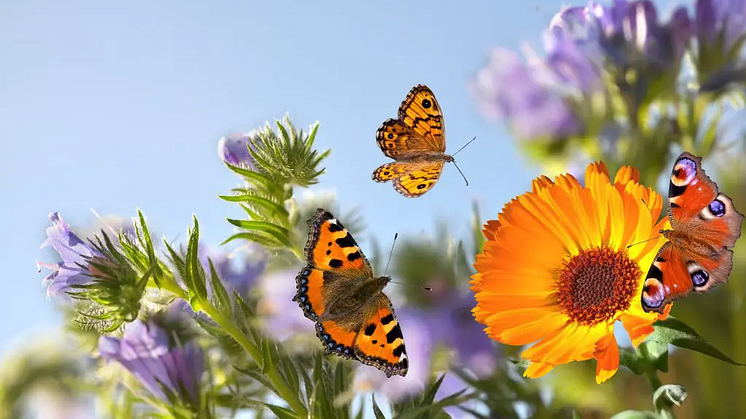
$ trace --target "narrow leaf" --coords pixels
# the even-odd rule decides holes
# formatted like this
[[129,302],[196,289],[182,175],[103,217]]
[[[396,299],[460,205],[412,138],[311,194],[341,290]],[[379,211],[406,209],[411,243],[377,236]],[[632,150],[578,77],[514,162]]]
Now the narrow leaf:
[[213,295],[214,305],[219,311],[228,317],[232,317],[232,306],[230,297],[217,272],[212,261],[208,258],[210,270],[210,278],[211,290]]
[[375,396],[373,394],[372,397],[372,402],[374,414],[376,419],[386,419],[386,418],[375,400]]

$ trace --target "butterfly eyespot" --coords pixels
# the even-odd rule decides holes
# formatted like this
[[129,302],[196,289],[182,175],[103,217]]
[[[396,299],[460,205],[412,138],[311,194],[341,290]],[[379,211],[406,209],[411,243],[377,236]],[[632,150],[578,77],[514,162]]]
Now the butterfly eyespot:
[[390,148],[394,148],[394,144],[392,143],[388,143],[388,147]]
[[424,184],[420,184],[416,187],[419,189],[423,189],[427,186]]
[[717,199],[715,199],[709,204],[709,208],[713,215],[717,217],[722,217],[725,213],[725,206],[723,202]]
[[389,132],[388,137],[389,139],[393,139],[394,137],[394,135],[390,133]]
[[431,107],[432,105],[431,101],[428,99],[423,99],[421,103],[422,103],[423,108],[427,109]]
[[386,171],[382,174],[387,175],[389,175],[390,172],[388,171]]
[[701,270],[694,272],[691,274],[691,278],[694,285],[695,286],[699,287],[705,284],[709,278],[708,272]]

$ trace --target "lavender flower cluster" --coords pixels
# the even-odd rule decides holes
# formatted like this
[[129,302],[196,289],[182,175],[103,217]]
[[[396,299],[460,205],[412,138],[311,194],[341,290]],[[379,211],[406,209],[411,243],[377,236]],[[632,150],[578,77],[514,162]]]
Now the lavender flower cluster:
[[[694,78],[702,88],[719,89],[738,79],[738,71],[743,69],[743,62],[739,57],[746,32],[746,2],[741,0],[696,0],[693,14],[684,7],[676,8],[667,21],[662,21],[653,3],[647,0],[631,1],[615,0],[608,6],[592,1],[586,6],[566,8],[553,18],[544,36],[544,58],[529,52],[526,63],[514,52],[500,48],[495,49],[487,65],[478,72],[470,87],[477,106],[486,117],[505,120],[517,138],[526,141],[548,140],[558,141],[568,137],[597,134],[601,128],[594,127],[594,122],[609,116],[607,99],[619,93],[628,106],[641,107],[651,100],[669,97],[682,88],[680,77]],[[693,73],[682,72],[683,58],[687,50],[693,55]]]

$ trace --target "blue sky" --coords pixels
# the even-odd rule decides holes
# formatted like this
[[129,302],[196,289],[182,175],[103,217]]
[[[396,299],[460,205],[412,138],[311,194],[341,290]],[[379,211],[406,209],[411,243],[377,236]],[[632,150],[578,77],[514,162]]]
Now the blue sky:
[[[131,216],[141,207],[155,231],[168,237],[183,236],[194,213],[199,217],[204,240],[217,244],[233,232],[225,218],[243,215],[233,206],[216,198],[238,182],[216,156],[216,141],[223,135],[250,130],[287,113],[299,128],[320,120],[316,146],[333,149],[318,189],[333,189],[343,210],[358,208],[368,226],[363,239],[375,236],[379,243],[389,243],[394,232],[413,234],[432,230],[436,220],[447,219],[457,234],[465,235],[472,201],[478,200],[485,215],[494,218],[504,203],[527,188],[541,169],[528,163],[501,125],[483,121],[474,108],[465,86],[495,45],[516,49],[523,40],[538,49],[541,31],[561,5],[558,1],[494,2],[290,2],[76,1],[29,1],[0,3],[0,175],[3,302],[0,309],[0,356],[20,342],[58,328],[58,315],[40,283],[43,275],[36,272],[35,259],[53,261],[53,252],[40,250],[49,211],[59,211],[72,226],[84,229],[95,221],[91,208],[103,215]],[[455,168],[448,165],[439,183],[421,199],[405,199],[388,186],[370,181],[371,171],[387,160],[376,146],[375,131],[385,119],[396,116],[397,107],[410,88],[419,82],[431,86],[445,113],[449,151],[453,152],[475,135],[478,139],[457,158],[470,183],[467,188]]]

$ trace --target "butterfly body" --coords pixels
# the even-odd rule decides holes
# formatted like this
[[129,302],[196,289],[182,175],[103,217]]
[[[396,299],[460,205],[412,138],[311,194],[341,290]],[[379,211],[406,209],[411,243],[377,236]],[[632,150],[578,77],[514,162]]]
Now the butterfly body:
[[677,159],[673,169],[669,186],[668,215],[671,228],[661,230],[661,234],[668,240],[661,248],[647,274],[642,295],[643,310],[662,312],[666,304],[676,299],[686,297],[691,291],[705,292],[720,283],[726,282],[732,266],[732,248],[740,235],[740,227],[744,216],[737,212],[728,196],[719,192],[716,184],[705,173],[700,164],[701,158],[683,152]]
[[383,164],[373,172],[372,179],[377,182],[393,181],[395,190],[407,197],[419,197],[432,188],[439,178],[446,162],[454,162],[454,158],[445,153],[445,130],[442,111],[432,91],[426,85],[418,85],[413,88],[399,107],[398,119],[388,119],[378,129],[376,135],[377,143],[385,155],[395,160],[395,162]]
[[387,276],[375,277],[371,266],[352,236],[332,214],[320,208],[309,222],[310,230],[305,252],[307,263],[296,278],[297,292],[294,298],[303,311],[305,316],[315,322],[317,335],[324,345],[326,354],[334,353],[349,359],[354,359],[380,369],[389,377],[396,374],[404,376],[408,370],[408,361],[402,333],[390,301],[382,291],[391,279]]

